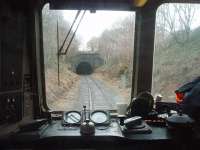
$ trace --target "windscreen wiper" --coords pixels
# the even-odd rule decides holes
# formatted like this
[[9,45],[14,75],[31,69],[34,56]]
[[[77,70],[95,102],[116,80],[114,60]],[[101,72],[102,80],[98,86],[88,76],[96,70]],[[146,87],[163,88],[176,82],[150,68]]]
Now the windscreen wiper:
[[61,46],[59,49],[59,53],[61,53],[62,50],[69,35],[71,31],[74,26],[74,25],[80,14],[81,10],[78,10],[77,14],[76,15],[70,28]]
[[62,51],[67,40],[71,31],[72,31],[73,26],[74,28],[75,23],[79,16],[81,12],[81,10],[78,10],[78,11],[69,30],[60,48],[59,45],[59,33],[58,24],[58,20],[57,23],[57,56],[58,72],[58,85],[60,85],[60,68],[59,63],[60,59],[60,55],[66,55],[74,38],[77,31],[80,25],[81,21],[82,21],[84,16],[86,12],[86,9],[83,13],[74,32],[70,41],[67,47],[63,53]]
[[71,44],[73,40],[80,25],[81,21],[82,21],[84,16],[85,16],[86,10],[85,10],[82,15],[75,30],[69,43],[67,47],[63,53],[61,51],[63,50],[60,51],[60,55],[66,55]]

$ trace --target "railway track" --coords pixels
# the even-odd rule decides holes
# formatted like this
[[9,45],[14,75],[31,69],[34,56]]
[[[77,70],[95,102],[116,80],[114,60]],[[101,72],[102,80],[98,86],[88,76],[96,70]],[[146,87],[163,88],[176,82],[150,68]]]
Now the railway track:
[[115,110],[116,108],[116,95],[109,90],[108,89],[104,84],[88,75],[89,76],[81,76],[81,80],[79,94],[79,100],[80,106],[81,108],[84,104],[85,105],[91,110],[103,109],[106,110]]

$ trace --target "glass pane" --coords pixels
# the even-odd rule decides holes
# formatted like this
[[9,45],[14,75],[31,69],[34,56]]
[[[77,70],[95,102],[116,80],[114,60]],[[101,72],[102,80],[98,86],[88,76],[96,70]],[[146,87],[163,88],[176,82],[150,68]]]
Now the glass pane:
[[153,85],[152,89],[154,94],[159,94],[163,95],[163,100],[169,102],[176,102],[175,97],[175,90],[185,83],[190,81],[199,76],[200,71],[199,67],[200,59],[199,55],[200,53],[200,21],[199,17],[200,9],[200,5],[194,4],[164,4],[157,10],[156,27],[155,50],[154,58],[153,81]]
[[[135,12],[118,11],[100,11],[92,12],[83,10],[79,12],[76,10],[50,10],[48,4],[43,7],[43,39],[44,49],[45,71],[46,93],[47,105],[54,110],[80,110],[84,104],[91,109],[97,109],[116,110],[116,103],[129,103],[131,94],[133,49],[134,36]],[[61,51],[59,58],[59,65],[60,71],[58,80],[58,47]],[[64,44],[64,42],[68,32],[69,34]],[[70,29],[73,23],[74,24],[70,33]],[[57,43],[57,36],[59,40]]]

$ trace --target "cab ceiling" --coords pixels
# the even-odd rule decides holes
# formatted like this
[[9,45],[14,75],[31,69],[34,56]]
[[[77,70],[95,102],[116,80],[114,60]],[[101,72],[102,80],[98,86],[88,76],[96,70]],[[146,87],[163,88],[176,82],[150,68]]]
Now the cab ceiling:
[[135,9],[133,4],[133,0],[49,0],[51,10],[52,9],[72,9],[77,10],[81,9],[96,10],[133,10]]
[[[138,8],[134,6],[134,0],[48,0],[45,2],[50,3],[50,9],[58,9],[65,10],[63,9],[75,10],[79,10],[83,9],[90,10],[135,10]],[[200,3],[200,0],[148,0],[147,4],[144,6],[151,9],[151,8],[156,7],[162,4],[163,3]]]

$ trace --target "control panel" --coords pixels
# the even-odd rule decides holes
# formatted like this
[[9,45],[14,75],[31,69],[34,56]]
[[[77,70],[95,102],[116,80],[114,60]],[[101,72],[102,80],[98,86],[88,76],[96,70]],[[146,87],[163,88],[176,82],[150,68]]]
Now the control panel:
[[12,94],[0,96],[0,124],[9,123],[13,123],[18,121],[22,119],[23,113],[23,108],[22,95],[18,93],[16,94]]
[[[21,120],[23,112],[23,84],[23,78],[22,80],[23,74],[23,58],[24,40],[23,35],[24,37],[24,31],[25,31],[23,26],[18,26],[19,22],[23,21],[23,17],[13,17],[13,18],[6,15],[2,18],[7,19],[2,23],[0,25],[1,26],[0,33],[1,34],[0,41],[0,95],[0,124],[11,123],[17,122],[17,121]],[[12,34],[12,38],[10,37]]]

